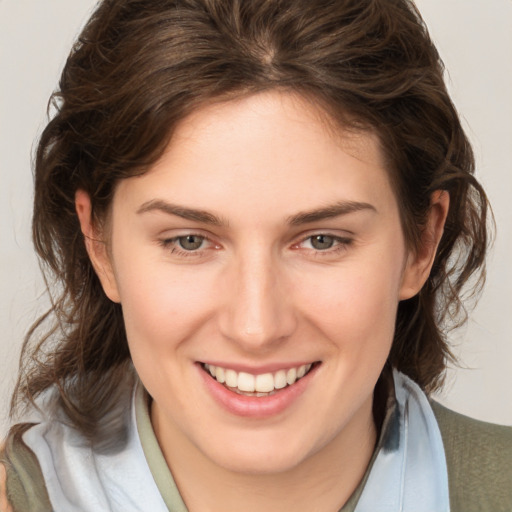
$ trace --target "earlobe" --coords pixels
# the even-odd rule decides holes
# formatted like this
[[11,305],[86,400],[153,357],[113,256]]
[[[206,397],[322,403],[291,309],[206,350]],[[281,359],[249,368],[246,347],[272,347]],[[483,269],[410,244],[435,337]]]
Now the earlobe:
[[432,194],[430,210],[428,214],[427,222],[421,237],[420,245],[417,251],[411,251],[408,256],[405,266],[400,291],[399,300],[405,300],[411,298],[419,292],[427,280],[429,276],[435,257],[439,243],[443,234],[445,224],[449,209],[449,192],[442,190],[437,190]]
[[92,265],[101,283],[106,295],[114,302],[120,303],[119,294],[110,256],[109,256],[106,245],[97,232],[92,219],[92,209],[89,195],[84,190],[78,189],[75,195],[75,206],[86,248]]

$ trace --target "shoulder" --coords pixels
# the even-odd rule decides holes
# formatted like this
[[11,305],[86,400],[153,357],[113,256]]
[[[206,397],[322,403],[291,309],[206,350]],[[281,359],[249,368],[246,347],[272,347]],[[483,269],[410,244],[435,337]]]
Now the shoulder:
[[447,461],[452,512],[467,512],[488,510],[493,512],[512,511],[512,428],[488,423],[476,420],[450,410],[436,402],[431,403],[441,432]]
[[14,426],[0,449],[0,511],[13,512],[35,510],[43,512],[48,512],[52,511],[42,472],[36,456],[23,441],[23,434],[32,427],[31,423]]

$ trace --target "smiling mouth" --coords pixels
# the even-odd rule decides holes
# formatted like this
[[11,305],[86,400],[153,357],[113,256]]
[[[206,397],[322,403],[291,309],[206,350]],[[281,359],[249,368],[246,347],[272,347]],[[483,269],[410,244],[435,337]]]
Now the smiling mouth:
[[232,392],[242,395],[254,397],[261,397],[272,396],[281,390],[291,386],[311,372],[311,370],[321,363],[316,362],[291,368],[279,370],[275,372],[256,375],[244,372],[238,372],[232,369],[201,363],[202,368],[206,372],[214,379]]

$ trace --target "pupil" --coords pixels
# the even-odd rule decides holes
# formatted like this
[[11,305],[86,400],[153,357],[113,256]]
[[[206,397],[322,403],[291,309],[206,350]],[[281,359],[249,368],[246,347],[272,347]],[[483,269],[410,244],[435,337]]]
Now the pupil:
[[179,239],[179,243],[182,248],[189,251],[199,249],[201,246],[203,242],[203,238],[198,236],[192,235],[187,235],[189,236],[180,237]]
[[324,235],[317,235],[313,237],[312,238],[311,243],[314,248],[320,250],[324,250],[329,249],[333,246],[334,242],[334,238],[330,236]]

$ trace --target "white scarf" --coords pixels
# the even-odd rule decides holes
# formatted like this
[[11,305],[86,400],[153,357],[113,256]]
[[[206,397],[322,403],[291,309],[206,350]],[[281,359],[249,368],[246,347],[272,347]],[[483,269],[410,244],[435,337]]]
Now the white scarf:
[[[54,512],[169,512],[153,478],[145,457],[137,430],[135,414],[133,403],[126,447],[121,452],[107,455],[98,454],[84,443],[83,438],[74,430],[59,421],[43,420],[24,433],[23,439],[36,455],[40,464]],[[386,419],[374,463],[355,510],[357,512],[449,512],[448,479],[442,439],[435,417],[426,396],[414,382],[400,372],[394,372],[396,401]],[[171,512],[187,512],[183,509]]]
[[363,491],[354,512],[450,512],[447,469],[444,449],[440,431],[434,414],[426,396],[416,383],[402,373],[393,371],[396,401],[386,420],[378,447],[378,453]]

